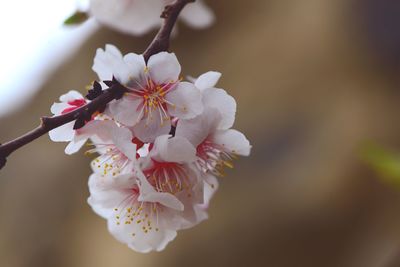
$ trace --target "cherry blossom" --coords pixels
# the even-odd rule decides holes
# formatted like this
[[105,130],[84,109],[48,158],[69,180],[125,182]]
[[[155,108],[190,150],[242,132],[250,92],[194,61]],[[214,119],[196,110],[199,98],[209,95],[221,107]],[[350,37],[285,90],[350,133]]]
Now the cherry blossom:
[[224,176],[224,167],[234,168],[232,162],[238,155],[247,156],[250,154],[251,146],[249,142],[243,134],[236,130],[229,128],[234,124],[236,109],[236,103],[234,99],[227,94],[225,90],[214,88],[221,75],[216,72],[209,72],[199,77],[194,84],[202,91],[204,107],[205,111],[200,115],[192,119],[186,120],[178,120],[176,130],[176,137],[183,137],[190,141],[196,148],[197,161],[195,163],[198,169],[206,173],[211,173],[218,176]]
[[[142,35],[151,30],[160,26],[162,21],[160,15],[166,5],[171,4],[174,0],[120,0],[116,1],[108,0],[90,0],[90,13],[100,22],[119,31],[135,35]],[[198,0],[185,7],[180,16],[181,19],[188,25],[194,28],[204,28],[210,26],[214,21],[214,15],[210,8],[201,0]]]
[[146,64],[143,56],[132,53],[123,56],[115,46],[107,45],[105,50],[98,49],[94,62],[93,69],[99,76],[100,80],[109,80],[114,77],[122,84],[126,87],[128,91],[122,99],[114,101],[110,103],[106,112],[109,114],[121,124],[132,127],[135,134],[139,139],[145,142],[153,142],[157,136],[170,133],[171,128],[171,118],[186,119],[193,118],[202,113],[203,109],[201,92],[193,83],[180,81],[179,76],[181,71],[181,67],[174,53],[162,52],[151,56]]
[[[179,78],[181,67],[174,53],[164,52],[151,56],[146,64],[142,55],[131,53],[124,55],[114,46],[107,44],[105,50],[99,48],[94,61],[93,70],[99,75],[101,87],[98,82],[96,94],[100,94],[116,81],[122,85],[126,91],[124,95],[112,101],[102,109],[103,113],[96,112],[88,122],[79,130],[74,130],[74,121],[50,132],[50,136],[53,141],[70,142],[66,150],[67,155],[75,152],[90,139],[88,155],[97,154],[91,164],[93,172],[89,179],[89,204],[97,214],[107,220],[108,229],[115,238],[132,249],[139,252],[162,251],[176,236],[178,231],[193,227],[208,218],[207,208],[219,185],[216,176],[224,176],[224,167],[233,168],[232,160],[239,156],[248,156],[252,147],[242,132],[232,129],[236,113],[236,101],[225,90],[215,87],[221,76],[220,72],[208,72],[189,82],[184,82]],[[60,97],[60,103],[55,103],[51,109],[54,115],[66,114],[90,102],[76,91],[71,91]]]
[[100,155],[93,160],[91,165],[94,172],[104,177],[106,176],[110,176],[114,177],[121,174],[130,173],[133,168],[133,164],[140,155],[138,155],[138,150],[143,148],[144,144],[134,137],[129,129],[120,126],[115,122],[111,120],[98,120],[93,122],[91,127],[84,132],[92,134],[90,138],[94,147],[86,152],[87,155],[96,153]]
[[181,66],[175,54],[167,52],[156,52],[167,50],[171,33],[178,17],[191,27],[203,28],[213,24],[214,16],[203,0],[192,1],[186,0],[90,0],[89,8],[91,15],[104,24],[127,33],[139,35],[159,26],[163,20],[159,17],[163,10],[164,23],[154,40],[143,55],[132,53],[124,55],[114,46],[109,44],[97,50],[92,68],[98,75],[100,81],[94,81],[85,98],[78,91],[70,91],[60,97],[58,102],[51,105],[52,118],[44,118],[40,126],[19,138],[0,146],[0,169],[4,166],[8,156],[17,149],[48,132],[52,142],[69,142],[64,153],[73,155],[86,143],[89,147],[85,154],[94,158],[91,162],[92,173],[88,182],[89,192],[88,203],[94,212],[106,220],[109,232],[119,241],[138,252],[162,251],[176,236],[178,231],[194,227],[208,218],[208,207],[219,186],[218,176],[224,176],[224,167],[233,168],[232,161],[239,156],[249,156],[251,149],[250,143],[242,133],[233,129],[237,105],[235,99],[223,89],[216,87],[221,76],[219,72],[211,71],[185,82],[181,76]]
[[[82,134],[83,130],[74,130],[75,121],[73,121],[53,130],[48,133],[52,141],[57,142],[69,142],[65,150],[65,154],[71,154],[75,153],[84,145],[88,138],[87,134]],[[71,91],[60,97],[60,103],[54,103],[51,108],[51,111],[55,116],[65,114],[74,110],[84,105],[88,102],[79,92],[75,91]]]
[[109,230],[116,239],[133,249],[140,252],[159,251],[165,248],[168,243],[176,237],[178,230],[186,229],[196,225],[208,217],[206,211],[210,199],[218,185],[218,181],[213,181],[213,187],[208,183],[206,188],[204,181],[206,177],[190,165],[196,160],[196,150],[186,139],[165,135],[157,138],[150,151],[146,157],[137,157],[138,161],[131,159],[134,163],[130,173],[119,174],[111,177],[103,174],[95,173],[89,178],[89,189],[91,194],[88,200],[94,211],[107,220]]

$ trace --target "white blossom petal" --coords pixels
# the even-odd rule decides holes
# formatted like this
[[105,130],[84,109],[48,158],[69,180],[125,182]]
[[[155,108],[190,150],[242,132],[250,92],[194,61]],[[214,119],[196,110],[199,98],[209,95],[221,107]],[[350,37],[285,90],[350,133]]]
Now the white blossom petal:
[[141,103],[142,105],[142,100],[139,98],[123,97],[122,99],[113,101],[108,105],[108,108],[113,117],[119,122],[127,126],[133,126],[138,123],[143,115],[140,109]]
[[[162,119],[160,114],[156,111],[152,111],[151,115],[147,114],[142,120],[133,127],[133,131],[136,137],[143,142],[148,142],[152,143],[158,136],[162,135],[169,134],[171,127],[171,121],[169,120]],[[150,116],[148,119],[147,116]]]
[[137,147],[136,144],[132,143],[132,139],[133,139],[132,133],[129,129],[117,126],[112,129],[112,138],[115,145],[118,149],[120,151],[127,157],[131,160],[136,160],[136,151]]
[[232,127],[234,123],[235,119],[236,111],[236,107],[237,107],[235,99],[231,96],[227,94],[225,90],[221,89],[217,89],[211,88],[212,89],[207,89],[203,91],[203,98],[204,108],[207,109],[214,108],[218,110],[222,116],[222,119],[218,127],[221,129],[228,129]]
[[75,121],[68,123],[61,126],[49,132],[50,139],[55,142],[68,142],[72,140],[74,138],[75,132],[73,129],[75,122]]
[[184,211],[184,206],[176,197],[169,193],[168,193],[152,192],[154,193],[142,194],[140,195],[138,199],[140,201],[155,203],[159,203],[166,207],[180,211]]
[[103,177],[96,174],[92,174],[89,178],[89,190],[91,194],[88,200],[89,204],[97,214],[105,218],[110,217],[113,212],[114,208],[119,206],[122,199],[126,198],[126,189],[135,186],[135,180],[131,174],[124,175],[120,175],[111,179],[108,177]]
[[247,156],[250,154],[251,146],[249,142],[245,136],[240,132],[236,130],[232,129],[228,129],[230,130],[221,130],[215,133],[212,137],[213,142],[222,146],[227,152],[236,154],[238,155]]
[[127,85],[136,88],[146,84],[146,77],[144,71],[145,73],[146,67],[146,63],[144,59],[143,55],[139,55],[134,53],[128,53],[123,58],[129,72],[128,74],[129,76],[129,80]]
[[[129,224],[124,224],[118,225],[112,220],[108,220],[108,229],[113,236],[119,241],[128,245],[128,247],[138,252],[145,253],[155,250],[156,251],[161,251],[165,248],[168,243],[175,239],[177,235],[176,230],[172,230],[161,227],[157,227],[160,229],[157,231],[151,231],[145,234],[142,229],[140,224],[135,223]],[[135,234],[135,236],[132,235]]]
[[88,138],[84,138],[80,139],[75,138],[73,139],[72,139],[70,143],[69,143],[65,149],[65,152],[67,155],[71,155],[79,151],[83,146],[86,143],[87,139]]
[[183,10],[180,16],[181,19],[190,26],[194,28],[204,28],[208,27],[213,24],[215,20],[215,16],[211,9],[205,5],[203,1],[201,0],[197,0],[197,1],[193,3],[186,6]]
[[189,141],[196,147],[206,139],[209,135],[217,130],[217,128],[221,121],[222,117],[216,109],[211,108],[205,110],[202,114],[192,119],[188,120],[179,120],[176,127],[176,131],[175,136],[180,137],[184,137]]
[[168,105],[168,111],[171,115],[179,118],[180,119],[190,119],[195,117],[203,112],[203,108],[202,97],[200,90],[191,83],[187,82],[181,82],[177,85],[176,89],[169,93],[165,97],[168,102],[173,104]]
[[165,135],[157,138],[154,144],[153,150],[157,153],[159,159],[165,162],[188,163],[194,162],[196,159],[196,148],[186,139],[182,137],[176,136],[171,139],[169,135]]
[[221,77],[222,74],[218,72],[212,71],[208,71],[210,72],[205,73],[198,77],[195,81],[195,86],[201,90],[209,89],[210,88],[214,88],[218,82]]
[[161,52],[150,57],[147,64],[149,71],[151,79],[158,84],[165,84],[178,81],[181,70],[181,66],[175,54],[166,52]]
[[159,15],[160,15],[164,7],[163,1],[157,0],[120,0],[116,2],[108,0],[90,0],[90,13],[102,23],[120,31],[136,35],[141,35],[160,25],[162,21]]
[[163,205],[172,209],[178,210],[180,211],[184,209],[183,205],[176,197],[169,193],[157,192],[151,184],[150,184],[145,176],[137,164],[134,168],[134,173],[138,180],[138,184],[140,189],[140,195],[138,199],[140,201],[155,203],[159,203]]
[[101,80],[111,80],[114,75],[121,72],[119,69],[126,64],[124,64],[123,57],[120,51],[113,45],[107,44],[104,50],[100,48],[97,49],[92,69],[96,72]]

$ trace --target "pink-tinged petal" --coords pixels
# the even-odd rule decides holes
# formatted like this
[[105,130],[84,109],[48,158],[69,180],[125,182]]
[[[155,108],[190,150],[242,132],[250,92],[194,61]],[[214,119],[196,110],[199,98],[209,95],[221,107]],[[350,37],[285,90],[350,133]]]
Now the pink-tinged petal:
[[157,192],[151,184],[150,184],[138,165],[134,166],[134,174],[137,178],[137,182],[139,186],[140,190],[140,194],[138,200],[141,201],[155,203],[159,203],[164,206],[180,211],[184,209],[183,205],[176,197],[171,194],[167,193],[161,193]]
[[[206,209],[202,209],[198,203],[189,198],[185,197],[179,197],[180,200],[182,200],[185,206],[185,210],[181,213],[182,219],[180,225],[180,229],[187,229],[193,227],[197,225],[208,218],[208,213],[207,215]],[[203,187],[203,183],[201,181],[201,187]]]
[[245,136],[240,132],[236,130],[232,129],[228,129],[230,130],[221,130],[215,133],[212,137],[212,141],[217,144],[221,145],[227,152],[232,153],[243,156],[249,156],[251,150],[251,146],[249,142]]
[[55,115],[61,115],[63,111],[71,107],[71,106],[66,103],[54,103],[51,107],[51,112]]
[[65,149],[65,153],[68,155],[71,155],[79,151],[83,146],[86,142],[87,140],[86,138],[80,139],[78,139],[74,138],[67,146]]
[[219,185],[218,179],[214,176],[210,174],[205,174],[204,181],[204,203],[202,206],[202,208],[208,208],[208,206],[212,198],[218,189]]
[[151,114],[147,114],[141,121],[134,126],[133,131],[136,137],[143,142],[148,142],[152,143],[158,136],[168,134],[171,129],[171,121],[169,120],[162,119],[160,113],[154,110]]
[[210,72],[205,73],[198,77],[198,78],[195,82],[195,86],[201,90],[209,89],[210,88],[214,88],[218,82],[221,77],[221,73],[213,71],[208,71]]
[[206,110],[200,115],[192,119],[188,120],[179,120],[177,124],[175,136],[179,137],[178,136],[186,138],[188,140],[196,147],[204,141],[211,133],[215,132],[217,128],[221,121],[222,117],[217,110],[211,108]]
[[74,121],[69,123],[68,123],[57,128],[49,132],[50,139],[55,142],[68,142],[72,140],[74,138],[75,132],[73,129],[75,123]]
[[154,28],[160,25],[162,21],[160,15],[164,7],[163,1],[157,0],[136,1],[128,0],[113,1],[105,0],[90,0],[90,12],[97,20],[106,25],[120,31],[135,35],[142,35]]
[[126,198],[127,193],[126,189],[135,185],[135,181],[131,175],[121,175],[110,179],[109,177],[103,177],[96,174],[92,174],[89,179],[88,185],[89,185],[90,196],[88,200],[89,204],[97,214],[105,218],[109,217],[113,214],[113,210],[120,205],[122,199]]
[[165,84],[178,81],[181,70],[181,67],[175,53],[161,52],[154,55],[150,57],[147,65],[148,67],[151,79],[157,84],[162,85],[160,84]]
[[168,243],[172,241],[177,235],[176,230],[172,230],[165,228],[161,226],[158,226],[158,231],[151,230],[146,233],[142,230],[142,225],[137,223],[127,224],[123,224],[117,225],[114,220],[110,219],[108,221],[108,229],[111,234],[119,241],[123,243],[128,245],[128,247],[138,252],[147,253],[153,251],[160,251],[164,250]]
[[68,93],[61,96],[60,97],[60,101],[66,103],[79,99],[83,99],[84,98],[78,91],[72,90],[68,92]]
[[132,139],[133,139],[132,133],[129,129],[121,127],[115,126],[112,130],[112,138],[115,145],[118,149],[120,151],[128,158],[131,160],[136,160],[136,151],[137,147],[136,144],[132,143]]
[[154,193],[142,194],[140,195],[138,199],[140,201],[148,202],[153,203],[159,203],[166,207],[176,210],[181,211],[185,210],[184,209],[184,205],[173,195],[169,193],[152,192]]
[[186,139],[182,137],[177,136],[173,138],[169,138],[169,135],[165,135],[157,138],[154,144],[153,150],[157,153],[159,160],[166,162],[189,163],[196,161],[196,148]]
[[190,119],[195,117],[203,112],[203,108],[202,97],[200,90],[191,83],[187,82],[181,82],[177,85],[176,89],[166,95],[166,100],[171,103],[168,107],[168,111],[170,115],[174,116],[180,119]]
[[76,131],[76,135],[79,136],[83,136],[89,138],[97,139],[97,142],[106,143],[110,143],[112,139],[112,137],[111,132],[114,127],[118,127],[114,121],[110,120],[93,120],[89,122],[82,128],[77,130]]
[[120,100],[112,101],[108,106],[109,110],[114,119],[123,124],[127,126],[133,126],[139,122],[143,115],[140,109],[141,103],[142,105],[142,100],[139,98],[124,97]]
[[207,109],[213,108],[217,109],[222,116],[222,119],[218,127],[221,129],[228,129],[232,127],[234,123],[235,119],[236,111],[236,107],[237,107],[235,99],[231,96],[227,94],[225,90],[221,89],[216,89],[210,88],[212,89],[207,89],[203,91],[203,98],[204,108]]
[[212,10],[207,6],[205,4],[202,0],[197,0],[197,1],[193,3],[186,6],[183,10],[180,17],[185,23],[194,28],[204,28],[208,27],[213,24],[215,20],[215,16]]

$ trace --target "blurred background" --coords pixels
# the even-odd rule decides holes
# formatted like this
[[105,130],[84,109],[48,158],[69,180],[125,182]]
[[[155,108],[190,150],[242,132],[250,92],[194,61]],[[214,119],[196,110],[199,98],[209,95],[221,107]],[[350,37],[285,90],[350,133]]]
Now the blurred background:
[[[181,231],[163,253],[137,254],[118,242],[107,232],[105,221],[94,214],[86,203],[88,195],[87,180],[90,173],[89,159],[80,154],[68,158],[63,152],[65,144],[54,144],[45,136],[13,154],[0,174],[0,266],[8,267],[159,266],[259,266],[284,267],[400,267],[400,163],[396,165],[400,147],[399,103],[400,93],[400,2],[396,0],[254,0],[240,1],[207,1],[217,15],[217,22],[210,30],[194,31],[181,24],[172,45],[183,67],[184,75],[196,76],[208,70],[217,70],[224,73],[220,85],[238,100],[238,112],[235,128],[244,132],[253,144],[252,156],[236,162],[235,169],[222,179],[220,188],[211,205],[209,220],[190,230]],[[8,29],[2,49],[0,100],[0,140],[7,141],[33,128],[41,115],[49,114],[50,105],[71,88],[82,91],[96,77],[91,68],[96,48],[112,42],[124,52],[142,52],[154,36],[154,32],[140,38],[121,34],[99,26],[92,20],[77,28],[60,29],[62,21],[77,7],[73,0],[62,0],[28,8],[33,17],[11,10],[4,10],[12,15],[3,20],[1,29]],[[33,31],[49,25],[53,28],[42,34]],[[373,142],[385,150],[371,150],[368,142]],[[23,10],[26,1],[19,2],[19,10]],[[34,13],[45,8],[45,13]]]

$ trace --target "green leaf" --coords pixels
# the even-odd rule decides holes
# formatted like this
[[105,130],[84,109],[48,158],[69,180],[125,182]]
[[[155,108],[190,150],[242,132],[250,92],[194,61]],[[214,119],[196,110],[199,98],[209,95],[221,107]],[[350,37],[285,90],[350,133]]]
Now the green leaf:
[[85,12],[79,11],[77,11],[69,17],[64,21],[64,25],[77,25],[82,23],[86,21],[89,17],[87,13]]
[[396,153],[386,150],[378,145],[372,144],[366,144],[363,148],[361,152],[361,158],[376,171],[381,178],[385,181],[393,185],[400,187],[400,153]]

